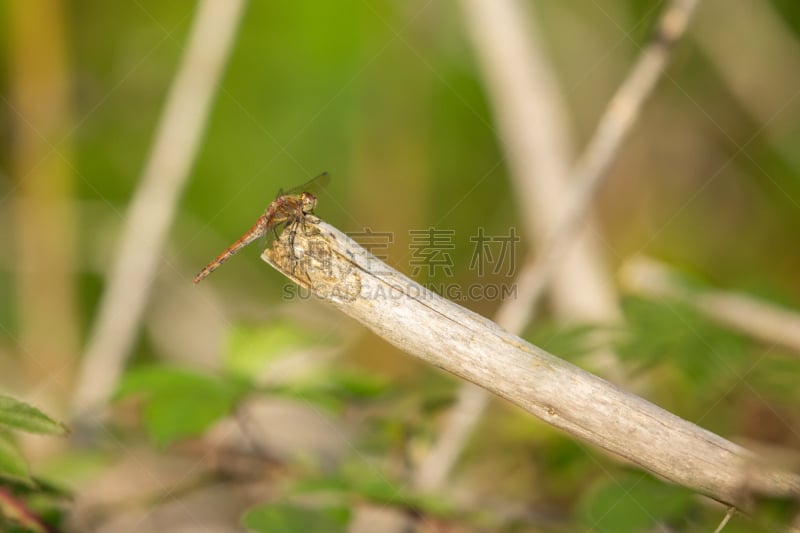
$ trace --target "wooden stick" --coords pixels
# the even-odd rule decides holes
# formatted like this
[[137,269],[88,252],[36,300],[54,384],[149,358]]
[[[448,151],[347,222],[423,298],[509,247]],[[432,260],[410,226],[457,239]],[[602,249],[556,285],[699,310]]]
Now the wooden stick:
[[292,224],[261,257],[291,279],[360,322],[392,344],[421,359],[492,392],[558,428],[620,456],[665,479],[740,509],[749,510],[755,495],[800,497],[800,476],[767,465],[752,452],[676,416],[505,331],[491,321],[436,295],[377,259],[336,228],[321,222]]

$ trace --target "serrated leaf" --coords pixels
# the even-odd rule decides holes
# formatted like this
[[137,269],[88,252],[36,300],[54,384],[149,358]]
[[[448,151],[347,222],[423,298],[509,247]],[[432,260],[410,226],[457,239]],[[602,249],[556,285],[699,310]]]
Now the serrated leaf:
[[151,365],[133,369],[127,372],[121,381],[115,394],[115,398],[120,398],[139,393],[149,395],[181,388],[191,388],[198,383],[205,383],[209,378],[196,372],[174,366],[160,365]]
[[427,514],[443,517],[453,516],[453,509],[438,496],[427,494],[419,494],[405,488],[402,483],[388,479],[375,470],[356,463],[347,463],[339,472],[319,478],[308,479],[296,482],[292,485],[291,492],[295,494],[333,494],[344,495],[349,498],[355,497],[360,501],[365,500],[373,503],[411,509]]
[[388,381],[379,377],[363,373],[349,372],[335,372],[327,375],[325,379],[331,389],[355,399],[371,399],[381,394],[388,389],[389,385]]
[[108,450],[97,447],[77,447],[72,449],[67,453],[63,453],[48,459],[47,463],[36,470],[47,480],[34,479],[44,491],[55,495],[66,496],[70,494],[66,487],[79,486],[85,481],[96,478],[111,467],[115,459]]
[[345,494],[352,490],[352,481],[342,476],[335,475],[298,480],[291,485],[291,494],[313,494],[324,493]]
[[744,357],[748,343],[743,337],[710,322],[688,305],[675,302],[660,302],[628,297],[623,303],[629,332],[616,348],[620,355],[644,366],[660,363],[675,365],[681,370],[681,375],[695,383],[703,385],[703,389],[714,390],[707,384],[720,374],[720,363],[723,359],[728,370],[739,361],[745,361]]
[[69,432],[66,427],[50,418],[38,409],[30,405],[7,396],[0,395],[0,427],[5,427],[9,429],[41,434],[58,435],[65,435]]
[[34,487],[35,483],[30,476],[27,463],[15,442],[12,435],[7,431],[0,431],[0,477],[16,482],[29,487]]
[[221,419],[231,411],[234,404],[234,398],[224,391],[214,388],[197,388],[190,392],[185,390],[163,393],[155,397],[149,402],[144,411],[144,419],[147,432],[158,444],[163,446],[184,438],[200,435],[215,422]]
[[223,369],[232,375],[247,379],[251,379],[263,372],[270,362],[285,355],[288,351],[315,345],[319,342],[309,335],[307,330],[289,322],[275,322],[267,326],[257,327],[237,326],[231,329],[228,336],[226,353],[223,362]]
[[322,532],[329,533],[346,532],[348,523],[350,519],[350,510],[344,507],[307,508],[285,504],[271,504],[252,508],[243,516],[243,523],[249,529],[256,532],[271,533]]
[[524,337],[547,351],[567,360],[572,360],[598,349],[600,342],[598,333],[606,332],[608,328],[602,328],[595,325],[585,324],[564,325],[563,323],[550,321],[538,324],[532,330],[530,334]]
[[388,387],[388,383],[383,379],[363,374],[334,372],[317,374],[301,382],[286,386],[272,386],[261,389],[266,394],[283,396],[313,403],[331,412],[341,412],[347,400],[356,401],[374,398],[385,391]]
[[170,367],[147,367],[129,373],[123,380],[117,392],[117,397],[122,397],[137,393],[144,394],[144,422],[147,433],[160,445],[167,445],[179,439],[201,434],[207,428],[230,412],[246,390],[239,382],[226,381],[186,370]]
[[659,524],[670,525],[689,514],[695,498],[690,491],[658,481],[643,474],[634,474],[615,478],[589,493],[580,505],[584,522],[595,532],[632,533],[650,530]]
[[335,413],[341,412],[344,406],[344,403],[341,397],[337,396],[327,389],[318,387],[313,384],[295,384],[290,386],[281,386],[269,387],[262,390],[266,394],[296,399],[314,404],[330,412]]

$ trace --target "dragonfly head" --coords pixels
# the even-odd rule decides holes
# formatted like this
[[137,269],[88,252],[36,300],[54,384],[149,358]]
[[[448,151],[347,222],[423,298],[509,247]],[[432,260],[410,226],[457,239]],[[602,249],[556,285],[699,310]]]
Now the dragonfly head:
[[315,208],[317,204],[317,200],[316,196],[308,192],[303,192],[300,199],[301,201],[301,208],[303,213],[306,214],[312,213]]

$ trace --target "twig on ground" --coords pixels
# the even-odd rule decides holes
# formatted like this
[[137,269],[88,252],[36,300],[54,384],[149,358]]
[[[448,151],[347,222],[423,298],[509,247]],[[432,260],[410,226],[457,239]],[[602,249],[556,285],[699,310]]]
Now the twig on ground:
[[496,324],[429,291],[377,259],[344,234],[324,222],[291,225],[261,258],[315,295],[331,303],[391,343],[426,362],[491,391],[558,428],[620,456],[665,479],[741,509],[750,509],[755,495],[800,496],[800,477],[766,464],[749,451],[660,408],[546,352],[499,328]]
[[737,509],[734,507],[729,507],[719,526],[715,529],[714,533],[720,533],[724,528],[735,513]]
[[73,415],[80,416],[102,405],[112,392],[123,369],[136,334],[149,294],[166,237],[197,150],[214,94],[230,51],[245,4],[244,0],[217,1],[203,0],[199,5],[187,48],[169,95],[141,181],[130,206],[118,253],[110,272],[84,357],[73,403]]

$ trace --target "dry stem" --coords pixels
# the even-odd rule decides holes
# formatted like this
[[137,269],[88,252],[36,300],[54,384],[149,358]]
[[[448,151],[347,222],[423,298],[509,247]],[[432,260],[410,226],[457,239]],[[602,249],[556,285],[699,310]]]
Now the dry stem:
[[800,497],[800,477],[765,464],[751,452],[658,407],[552,355],[507,332],[490,321],[435,294],[381,262],[337,229],[323,222],[293,225],[261,257],[281,272],[363,324],[390,343],[423,360],[501,396],[549,424],[622,457],[663,478],[741,509],[750,509],[755,494]]
[[[560,99],[554,92],[555,82],[535,42],[535,33],[526,37],[521,20],[523,12],[513,1],[496,2],[490,6],[479,0],[462,0],[478,53],[483,60],[491,98],[502,129],[511,168],[522,197],[536,208],[524,210],[528,231],[538,233],[543,244],[537,257],[527,259],[517,279],[518,299],[506,301],[497,313],[496,321],[510,331],[519,332],[534,319],[537,306],[546,288],[552,287],[556,309],[579,319],[592,321],[614,319],[619,315],[592,243],[586,239],[585,221],[591,208],[591,202],[628,133],[666,65],[671,47],[683,34],[697,4],[697,0],[673,0],[663,14],[652,42],[644,51],[609,104],[584,154],[579,160],[568,182],[574,184],[569,191],[560,192],[563,185],[558,178],[563,174],[566,156],[565,121],[560,112]],[[418,488],[432,490],[443,484],[487,404],[483,391],[465,385],[439,438],[417,472],[415,482]],[[591,295],[592,305],[577,295]],[[621,374],[612,364],[611,373]],[[610,354],[598,353],[608,361]],[[531,220],[540,213],[542,220]]]
[[80,415],[101,405],[111,393],[125,364],[146,304],[164,243],[198,146],[214,93],[230,50],[244,5],[244,0],[217,1],[205,0],[200,2],[187,50],[171,90],[145,170],[128,212],[119,250],[107,279],[107,283],[85,354],[73,405],[73,414]]

